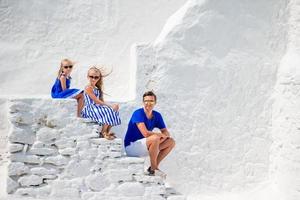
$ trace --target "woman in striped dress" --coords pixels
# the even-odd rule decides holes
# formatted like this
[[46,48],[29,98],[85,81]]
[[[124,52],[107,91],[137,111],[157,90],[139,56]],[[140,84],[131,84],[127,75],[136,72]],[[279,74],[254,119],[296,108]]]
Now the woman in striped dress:
[[80,115],[84,118],[88,118],[96,122],[102,126],[101,134],[100,136],[110,140],[115,138],[115,134],[110,132],[112,126],[116,126],[122,124],[120,119],[118,109],[119,111],[119,104],[110,104],[103,100],[103,75],[101,72],[101,70],[96,67],[91,67],[88,71],[87,77],[89,80],[89,85],[85,87],[84,94],[84,107]]

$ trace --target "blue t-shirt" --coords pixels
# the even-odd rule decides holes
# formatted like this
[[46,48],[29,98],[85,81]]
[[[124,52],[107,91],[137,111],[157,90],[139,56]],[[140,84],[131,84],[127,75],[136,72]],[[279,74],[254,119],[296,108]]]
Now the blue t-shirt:
[[138,128],[136,123],[138,123],[143,122],[148,130],[151,131],[155,128],[163,129],[166,128],[165,124],[161,115],[159,112],[153,110],[152,113],[153,113],[153,117],[150,119],[147,118],[146,113],[145,113],[143,108],[139,108],[141,109],[137,109],[133,114],[129,122],[127,131],[125,137],[124,145],[126,146],[130,145],[131,142],[135,142],[137,140],[144,138],[144,137]]

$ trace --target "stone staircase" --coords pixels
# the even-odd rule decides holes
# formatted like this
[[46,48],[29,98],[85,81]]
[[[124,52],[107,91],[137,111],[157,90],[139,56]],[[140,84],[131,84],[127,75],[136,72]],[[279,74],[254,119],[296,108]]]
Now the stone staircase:
[[167,187],[164,180],[160,177],[156,176],[149,176],[144,174],[145,167],[143,158],[126,157],[123,153],[122,139],[116,139],[111,141],[98,137],[99,126],[82,119],[76,118],[69,110],[75,109],[76,106],[73,101],[44,99],[19,99],[17,100],[10,100],[9,105],[11,128],[9,139],[9,158],[7,186],[7,191],[10,197],[29,197],[45,199],[54,199],[115,200],[120,199],[127,200],[182,200],[186,198],[179,194],[172,188]]

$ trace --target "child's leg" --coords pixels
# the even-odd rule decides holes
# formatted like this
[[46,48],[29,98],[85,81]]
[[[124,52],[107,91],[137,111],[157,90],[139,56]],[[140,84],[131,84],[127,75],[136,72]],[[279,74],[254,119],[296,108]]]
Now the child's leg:
[[110,131],[112,127],[110,124],[108,127],[107,133],[108,131],[109,136],[114,139],[115,137],[116,139],[115,133],[114,133]]
[[103,124],[102,127],[101,133],[108,132],[108,129],[109,125],[105,124]]
[[114,134],[109,133],[109,132],[111,128],[111,126],[106,124],[102,125],[102,128],[101,133],[103,137],[109,140],[113,140],[115,138]]
[[80,117],[81,116],[81,112],[83,108],[84,104],[84,98],[82,93],[78,94],[76,97],[75,95],[75,99],[76,99],[78,104],[77,105],[77,117]]
[[109,125],[108,124],[107,132],[110,133],[111,127],[113,126]]

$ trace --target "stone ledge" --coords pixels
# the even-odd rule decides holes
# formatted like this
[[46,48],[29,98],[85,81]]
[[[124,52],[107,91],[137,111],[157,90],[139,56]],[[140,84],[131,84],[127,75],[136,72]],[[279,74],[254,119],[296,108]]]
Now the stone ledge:
[[76,117],[72,110],[76,109],[75,102],[63,100],[35,99],[19,99],[10,101],[10,119],[12,126],[11,132],[9,137],[10,149],[10,153],[9,157],[10,163],[8,170],[7,192],[13,196],[19,196],[23,197],[28,196],[45,199],[47,195],[51,199],[61,198],[74,199],[87,199],[85,200],[102,199],[126,199],[130,200],[139,199],[167,199],[167,192],[163,180],[159,177],[150,177],[144,175],[144,158],[124,157],[122,150],[122,140],[118,138],[114,140],[107,140],[103,138],[98,138],[99,126],[87,120],[80,119]]

